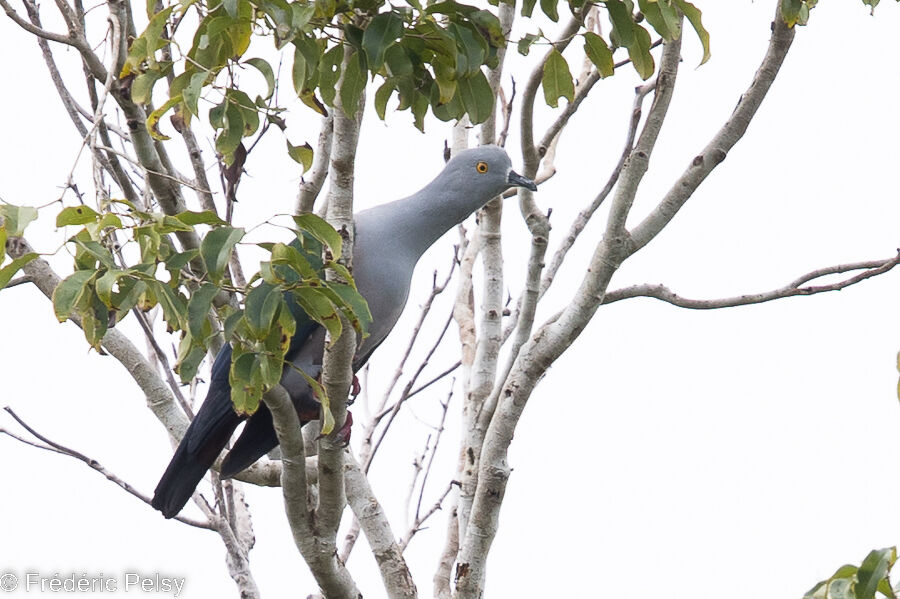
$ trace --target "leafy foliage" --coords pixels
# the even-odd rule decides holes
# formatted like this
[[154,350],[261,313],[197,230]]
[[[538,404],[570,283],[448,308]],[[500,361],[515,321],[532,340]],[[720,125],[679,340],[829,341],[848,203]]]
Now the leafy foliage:
[[891,585],[889,576],[891,570],[897,559],[896,547],[871,551],[858,567],[850,564],[842,566],[829,578],[818,583],[804,595],[804,599],[873,599],[877,596],[892,599],[897,599],[896,591]]
[[[114,202],[129,209],[121,214],[102,214],[83,206],[64,208],[57,217],[57,226],[83,226],[69,241],[74,251],[75,271],[58,285],[53,295],[54,312],[60,321],[77,318],[90,345],[99,351],[105,333],[133,309],[147,311],[158,305],[169,330],[180,335],[176,370],[183,382],[189,382],[196,374],[212,339],[221,332],[232,347],[232,363],[229,375],[235,408],[248,415],[256,410],[264,393],[280,381],[290,343],[301,318],[305,326],[314,322],[326,328],[334,341],[342,334],[341,314],[363,338],[372,319],[365,300],[358,292],[347,269],[336,262],[341,254],[341,236],[323,220],[309,213],[295,218],[297,239],[290,244],[261,244],[271,254],[245,288],[237,288],[228,278],[228,264],[245,231],[227,224],[211,212],[184,212],[173,216],[144,212],[125,201]],[[178,252],[168,235],[176,231],[193,231],[197,225],[214,226],[203,238],[199,249]],[[138,264],[126,265],[122,254],[114,250],[114,233],[128,230],[135,237],[140,257]],[[30,253],[0,270],[0,283],[14,270],[35,256]],[[324,268],[333,268],[347,283],[326,281]],[[327,410],[327,399],[317,383],[313,385]],[[228,293],[244,299],[236,304],[228,301]],[[224,322],[224,331],[219,331],[216,322]]]
[[23,207],[6,204],[0,204],[0,289],[4,288],[21,269],[38,256],[38,254],[30,252],[18,258],[6,261],[6,243],[9,238],[21,236],[28,224],[35,220],[38,214],[36,209],[31,207]]

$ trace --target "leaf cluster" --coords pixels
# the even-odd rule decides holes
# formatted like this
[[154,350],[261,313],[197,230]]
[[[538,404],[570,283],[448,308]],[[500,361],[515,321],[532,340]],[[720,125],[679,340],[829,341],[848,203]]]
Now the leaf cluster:
[[866,557],[859,566],[848,564],[842,566],[829,578],[818,583],[804,595],[804,599],[873,599],[877,596],[892,599],[897,599],[897,591],[891,586],[890,577],[890,572],[897,560],[896,546],[877,550],[872,550]]
[[[300,326],[308,333],[319,325],[326,329],[333,343],[342,333],[342,315],[363,339],[372,320],[367,303],[356,289],[351,273],[340,263],[341,236],[323,220],[311,213],[295,217],[295,240],[290,243],[258,244],[270,254],[244,288],[237,287],[229,280],[228,267],[234,251],[246,232],[221,220],[215,213],[186,211],[172,216],[142,211],[127,201],[114,199],[113,204],[128,209],[122,212],[98,212],[87,206],[65,207],[56,218],[57,227],[77,226],[81,229],[68,239],[76,269],[58,285],[52,296],[54,313],[60,322],[76,316],[90,345],[99,351],[106,331],[133,311],[146,312],[158,306],[169,331],[179,335],[176,371],[184,384],[193,380],[213,338],[221,333],[232,348],[232,361],[229,371],[234,406],[240,413],[254,413],[264,393],[279,382],[290,357],[291,342]],[[198,248],[179,251],[171,239],[172,232],[193,231],[200,226],[210,227]],[[31,216],[30,209],[2,206],[3,228],[17,234]],[[117,244],[117,234],[128,234],[137,246],[138,261],[128,266]],[[316,380],[308,380],[327,411],[327,398]],[[324,272],[330,267],[343,281],[327,281]],[[0,271],[4,277],[7,269],[18,268],[29,254]],[[238,302],[228,301],[233,294]]]

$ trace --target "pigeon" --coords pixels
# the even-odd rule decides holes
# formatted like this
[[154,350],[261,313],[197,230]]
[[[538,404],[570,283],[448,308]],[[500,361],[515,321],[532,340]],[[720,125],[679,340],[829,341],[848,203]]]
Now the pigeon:
[[[354,372],[361,368],[394,327],[406,304],[414,269],[422,254],[445,233],[495,197],[515,186],[537,191],[536,183],[512,170],[509,155],[499,146],[487,145],[461,151],[448,161],[442,171],[421,190],[405,198],[359,212],[354,217],[355,237],[353,255],[353,275],[358,290],[367,301],[373,319],[366,337],[359,345],[352,364]],[[221,464],[220,475],[224,478],[233,477],[278,445],[270,411],[262,404],[250,417],[236,413],[233,407],[228,376],[231,360],[231,348],[227,343],[214,360],[207,396],[187,430],[157,486],[151,504],[167,518],[177,515],[228,443],[240,423],[246,419],[246,424]],[[295,302],[288,302],[298,324],[284,359],[315,379],[320,374],[326,337],[325,329],[310,319]],[[285,366],[280,383],[290,396],[302,424],[319,418],[320,405],[303,376],[293,368]],[[352,421],[348,414],[347,432]]]

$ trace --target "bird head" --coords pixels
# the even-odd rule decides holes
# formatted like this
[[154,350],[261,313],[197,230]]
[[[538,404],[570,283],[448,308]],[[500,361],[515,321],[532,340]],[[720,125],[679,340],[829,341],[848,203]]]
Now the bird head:
[[533,181],[517,173],[512,169],[511,160],[504,149],[494,145],[486,145],[458,152],[446,165],[444,173],[450,180],[465,180],[473,190],[475,195],[488,198],[496,196],[512,187],[523,187],[536,192],[537,187]]

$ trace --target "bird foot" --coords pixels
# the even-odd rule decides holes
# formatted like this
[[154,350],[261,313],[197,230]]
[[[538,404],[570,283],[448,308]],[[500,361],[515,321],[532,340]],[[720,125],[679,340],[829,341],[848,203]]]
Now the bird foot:
[[[350,443],[353,420],[352,413],[347,410],[345,420],[343,424],[335,433],[335,440],[337,445],[341,447],[347,447]],[[320,434],[316,439],[316,442],[327,435]]]
[[353,379],[351,385],[350,394],[348,398],[347,404],[352,405],[361,391],[361,386],[357,376],[354,373]]
[[346,447],[349,445],[351,437],[351,432],[353,421],[352,412],[347,411],[344,423],[335,435],[341,447]]

